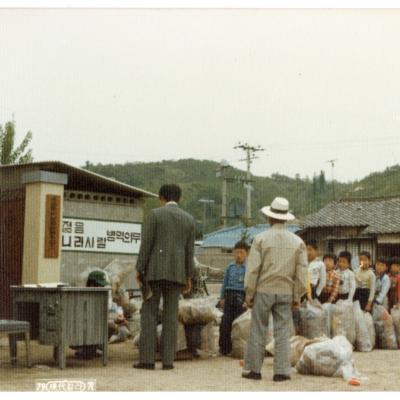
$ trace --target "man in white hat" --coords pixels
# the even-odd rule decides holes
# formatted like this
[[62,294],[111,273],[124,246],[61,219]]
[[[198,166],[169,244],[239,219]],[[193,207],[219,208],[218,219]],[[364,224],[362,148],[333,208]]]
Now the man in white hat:
[[286,229],[285,222],[295,219],[289,211],[289,201],[284,198],[278,197],[273,200],[271,206],[262,207],[261,212],[268,217],[270,229],[258,235],[254,238],[248,259],[245,277],[246,303],[252,310],[250,333],[245,354],[245,362],[242,377],[250,379],[261,380],[261,370],[264,358],[269,316],[272,311],[273,321],[275,349],[274,358],[274,381],[284,381],[290,379],[291,366],[290,361],[290,343],[289,343],[292,319],[292,306],[298,306],[299,298],[306,292],[307,272],[308,266],[306,248],[301,238]]

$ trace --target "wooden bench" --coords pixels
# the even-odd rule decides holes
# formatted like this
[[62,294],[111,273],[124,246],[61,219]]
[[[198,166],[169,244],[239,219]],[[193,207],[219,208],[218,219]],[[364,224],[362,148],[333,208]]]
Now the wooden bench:
[[26,321],[8,320],[0,320],[0,332],[6,333],[8,334],[9,342],[10,354],[11,364],[16,364],[17,358],[17,335],[24,334],[25,339],[26,351],[26,357],[27,365],[30,369],[31,365],[30,336],[30,323]]

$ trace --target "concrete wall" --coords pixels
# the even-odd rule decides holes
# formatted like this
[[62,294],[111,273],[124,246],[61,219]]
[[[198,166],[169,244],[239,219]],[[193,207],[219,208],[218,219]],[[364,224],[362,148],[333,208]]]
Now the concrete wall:
[[63,185],[40,182],[36,183],[30,183],[26,185],[25,206],[24,239],[22,274],[22,283],[25,284],[52,282],[58,282],[60,279],[60,273],[59,264],[61,251],[60,249],[58,258],[44,258],[45,248],[45,220],[46,198],[47,194],[57,195],[61,196],[61,205],[63,197]]
[[[88,218],[99,219],[112,221],[143,222],[143,200],[138,200],[132,205],[109,203],[81,200],[70,200],[65,198],[64,202],[63,217]],[[71,251],[62,251],[61,260],[61,280],[76,286],[80,274],[88,267],[93,267],[104,268],[113,260],[117,258],[124,260],[136,262],[138,256],[134,255],[127,255],[103,253],[75,252]],[[126,280],[124,286],[128,288],[137,288],[133,272]]]

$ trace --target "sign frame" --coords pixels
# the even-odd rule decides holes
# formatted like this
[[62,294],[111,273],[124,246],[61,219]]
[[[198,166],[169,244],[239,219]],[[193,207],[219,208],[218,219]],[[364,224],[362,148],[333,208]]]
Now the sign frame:
[[[87,221],[91,221],[109,223],[119,223],[140,225],[141,239],[140,237],[139,249],[142,238],[143,228],[143,221],[130,221],[112,220],[100,218],[80,217],[75,216],[63,215],[61,222],[65,219],[82,220]],[[93,254],[111,254],[127,256],[136,256],[139,254],[139,250],[136,252],[129,253],[125,252],[112,251],[92,250],[88,250],[77,248],[66,248],[61,245],[61,251],[67,253],[74,252],[78,253]],[[61,238],[63,236],[61,233]]]
[[61,196],[53,194],[46,194],[45,209],[45,223],[44,246],[44,258],[49,259],[58,259],[60,250],[61,228]]

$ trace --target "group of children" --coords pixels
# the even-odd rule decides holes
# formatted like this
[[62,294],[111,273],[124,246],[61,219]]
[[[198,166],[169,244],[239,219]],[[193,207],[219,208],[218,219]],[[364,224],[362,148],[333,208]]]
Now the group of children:
[[334,303],[339,300],[359,301],[362,310],[370,312],[374,304],[382,305],[389,310],[394,307],[400,307],[400,257],[389,258],[379,257],[373,267],[370,252],[363,251],[359,255],[360,267],[354,272],[351,266],[352,256],[349,251],[341,251],[337,257],[333,254],[325,254],[321,261],[317,257],[318,248],[315,241],[306,242],[309,263],[308,272],[307,300],[317,299],[322,303]]
[[[359,254],[360,267],[354,272],[351,265],[352,259],[351,253],[347,251],[340,252],[338,256],[331,254],[325,254],[321,261],[318,257],[318,248],[315,241],[307,241],[306,245],[309,264],[308,269],[308,284],[307,293],[304,299],[310,301],[317,299],[322,303],[334,303],[340,300],[359,301],[363,311],[371,312],[374,304],[382,305],[389,310],[394,307],[400,308],[400,257],[394,257],[390,259],[383,257],[378,257],[374,266],[369,252],[364,251]],[[233,252],[234,260],[226,269],[221,290],[219,305],[224,311],[220,327],[219,347],[221,355],[229,355],[232,349],[231,338],[232,322],[247,309],[244,306],[245,293],[244,288],[244,279],[246,268],[246,260],[250,246],[244,241],[240,241],[235,244]]]

